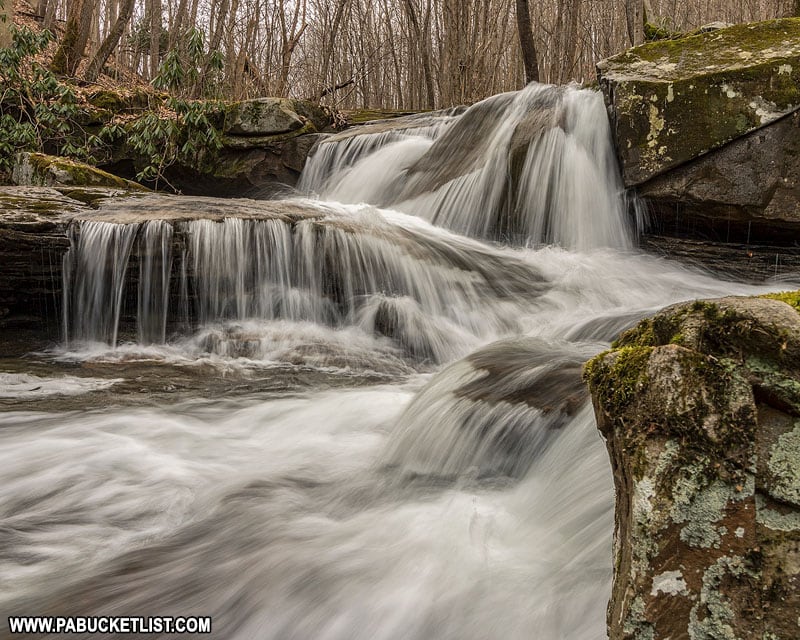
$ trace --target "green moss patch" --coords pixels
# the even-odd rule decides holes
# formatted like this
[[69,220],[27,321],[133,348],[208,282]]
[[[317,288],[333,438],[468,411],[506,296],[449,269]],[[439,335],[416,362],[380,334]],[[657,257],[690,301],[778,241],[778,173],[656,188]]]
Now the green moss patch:
[[800,290],[796,291],[791,291],[766,294],[759,296],[763,298],[779,300],[788,304],[800,312]]

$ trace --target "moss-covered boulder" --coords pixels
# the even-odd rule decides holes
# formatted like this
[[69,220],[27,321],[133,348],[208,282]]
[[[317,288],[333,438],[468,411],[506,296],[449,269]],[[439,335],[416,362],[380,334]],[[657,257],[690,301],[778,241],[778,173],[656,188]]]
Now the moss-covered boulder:
[[681,638],[790,640],[800,635],[800,426],[800,312],[785,302],[797,303],[799,292],[774,299],[729,298],[673,305],[622,335],[612,350],[596,357],[585,368],[600,431],[606,439],[614,474],[616,493],[614,585],[608,611],[609,638],[661,640]]
[[308,102],[276,97],[265,97],[232,103],[225,106],[225,119],[223,131],[226,135],[237,136],[269,136],[283,134],[303,129],[307,130],[310,126],[313,132],[325,127],[329,119],[326,113],[318,106]]
[[22,152],[17,155],[15,165],[12,172],[12,179],[15,184],[22,186],[64,186],[107,187],[120,189],[147,190],[141,185],[78,161],[40,153]]
[[780,118],[800,107],[800,19],[789,18],[758,23],[738,25],[679,39],[656,41],[598,63],[598,78],[610,111],[613,131],[626,185],[636,185]]

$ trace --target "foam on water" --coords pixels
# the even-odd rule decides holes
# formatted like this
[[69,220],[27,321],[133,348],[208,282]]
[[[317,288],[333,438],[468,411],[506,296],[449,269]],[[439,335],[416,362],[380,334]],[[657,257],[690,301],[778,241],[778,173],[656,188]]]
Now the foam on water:
[[110,388],[121,380],[71,376],[45,377],[23,373],[0,373],[0,399],[32,399],[51,396],[72,396]]

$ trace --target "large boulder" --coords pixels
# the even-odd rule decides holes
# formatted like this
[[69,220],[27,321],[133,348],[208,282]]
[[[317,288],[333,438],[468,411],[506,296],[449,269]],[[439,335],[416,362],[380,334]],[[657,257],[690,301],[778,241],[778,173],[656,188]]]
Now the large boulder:
[[732,298],[680,304],[668,308],[622,335],[612,350],[593,359],[585,368],[598,422],[611,457],[616,489],[614,585],[608,611],[609,638],[650,640],[767,638],[785,640],[800,636],[800,430],[800,294],[784,294],[783,300]]
[[301,129],[310,124],[314,130],[323,128],[329,124],[330,118],[324,110],[310,102],[276,97],[265,97],[230,103],[225,107],[225,119],[222,133],[235,136],[269,136],[287,133]]
[[653,42],[598,63],[599,81],[611,113],[612,127],[626,185],[636,185],[778,119],[800,107],[800,19],[791,18],[736,26],[678,39]]
[[654,231],[674,235],[686,234],[687,230],[694,235],[723,242],[736,242],[793,244],[800,236],[800,110],[737,139],[724,146],[653,178],[637,187],[638,194],[646,200],[653,215]]

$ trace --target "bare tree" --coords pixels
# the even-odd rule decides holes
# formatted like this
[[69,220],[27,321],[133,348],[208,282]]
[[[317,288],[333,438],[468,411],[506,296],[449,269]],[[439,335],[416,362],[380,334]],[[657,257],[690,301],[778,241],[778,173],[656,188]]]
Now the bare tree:
[[111,54],[117,46],[131,18],[136,0],[122,0],[119,12],[114,23],[92,59],[85,74],[86,81],[95,82]]
[[149,51],[150,65],[150,79],[155,78],[158,74],[160,61],[162,26],[162,5],[161,0],[150,0],[150,47]]
[[54,73],[70,76],[74,75],[84,55],[92,24],[95,3],[90,0],[72,0],[69,8],[67,22],[65,28],[64,35],[51,63],[51,68]]
[[528,0],[516,0],[516,7],[517,27],[520,46],[525,72],[525,77],[526,83],[535,81],[538,82],[540,78],[536,47],[534,39],[529,7]]
[[[45,26],[67,19],[53,67],[61,74],[76,75],[83,57],[89,58],[84,78],[97,81],[112,58],[115,74],[149,80],[158,72],[165,51],[174,51],[184,70],[183,96],[200,96],[204,87],[237,99],[266,95],[310,97],[338,108],[434,108],[474,102],[489,95],[515,88],[530,80],[558,83],[594,78],[596,62],[644,40],[644,20],[672,32],[689,31],[714,20],[733,23],[800,14],[800,0],[469,0],[195,0],[29,0]],[[0,23],[0,37],[8,41],[7,24]],[[8,12],[13,0],[0,0]]]

